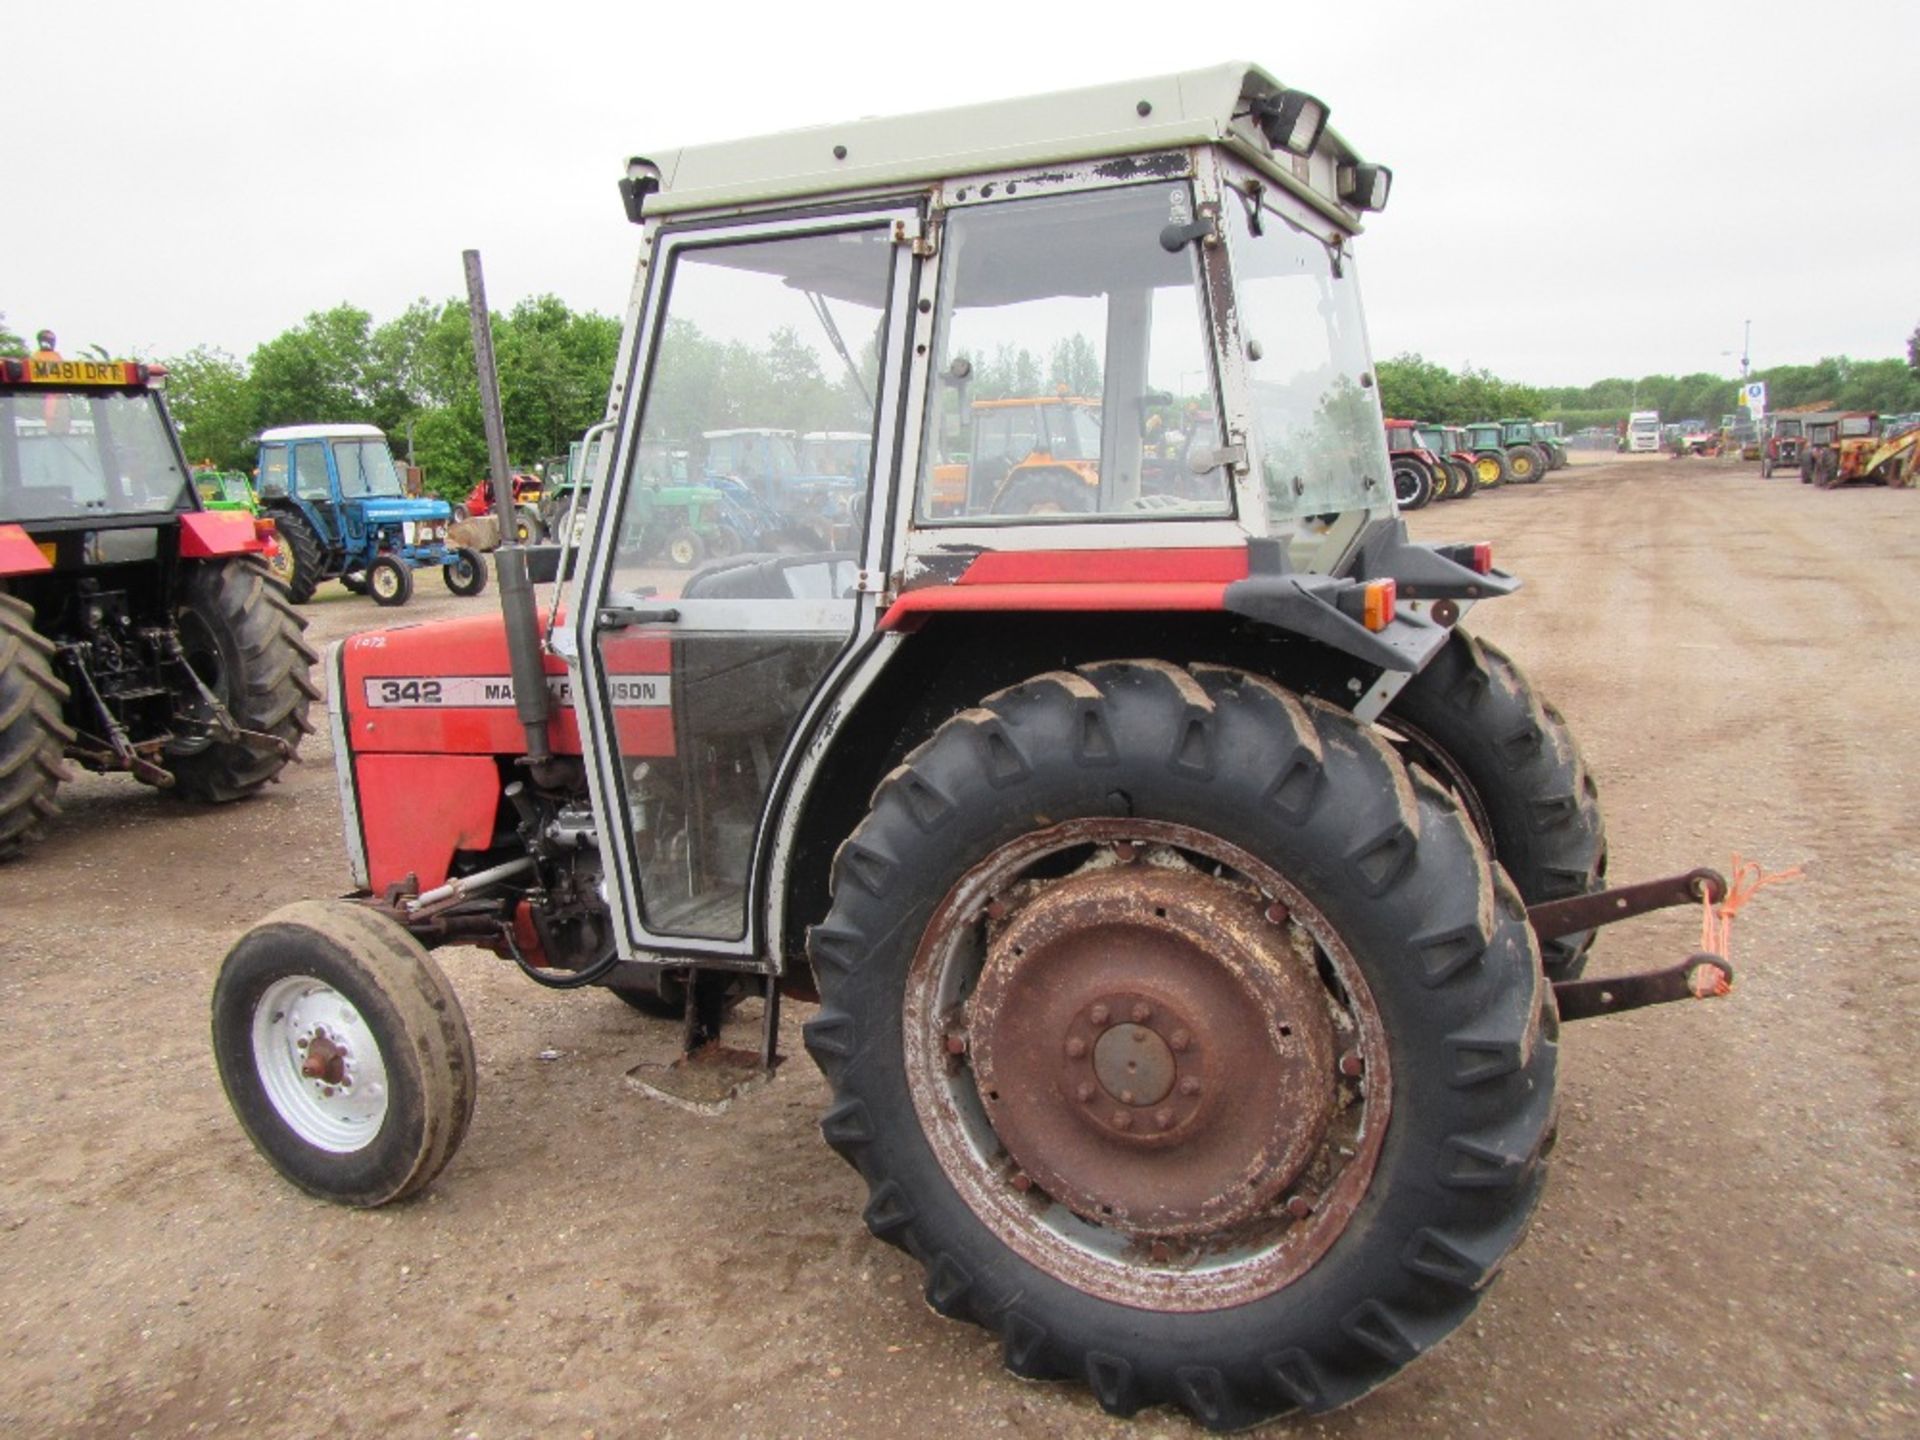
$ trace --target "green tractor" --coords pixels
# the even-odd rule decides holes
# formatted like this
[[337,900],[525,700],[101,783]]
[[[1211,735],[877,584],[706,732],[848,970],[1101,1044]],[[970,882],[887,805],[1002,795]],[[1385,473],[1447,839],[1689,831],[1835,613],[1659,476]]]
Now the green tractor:
[[1532,425],[1534,440],[1544,448],[1548,454],[1550,471],[1564,469],[1569,464],[1563,425],[1559,422],[1534,421]]
[[[1499,422],[1503,442],[1508,451],[1510,467],[1515,483],[1533,483],[1555,468],[1549,446],[1539,435],[1533,422],[1522,419],[1504,419]],[[1523,461],[1530,461],[1532,466],[1530,472]]]
[[1513,471],[1511,458],[1504,442],[1501,424],[1491,422],[1477,422],[1465,426],[1465,449],[1476,455],[1475,467],[1479,488],[1486,489],[1494,488],[1509,482],[1528,483],[1537,476],[1531,473],[1523,477]]

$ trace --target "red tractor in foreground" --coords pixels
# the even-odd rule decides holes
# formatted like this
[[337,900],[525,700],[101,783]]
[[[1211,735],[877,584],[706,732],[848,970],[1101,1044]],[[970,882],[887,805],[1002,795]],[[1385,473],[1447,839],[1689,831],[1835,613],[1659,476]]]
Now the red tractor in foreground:
[[[584,548],[562,615],[536,609],[521,549],[499,552],[503,620],[463,619],[354,636],[328,658],[353,899],[298,903],[262,920],[226,956],[213,997],[213,1043],[226,1093],[259,1151],[295,1185],[352,1206],[414,1194],[454,1157],[475,1105],[475,1060],[459,1001],[429,950],[477,944],[549,987],[605,986],[682,1017],[686,1078],[774,1064],[782,996],[809,1003],[804,1044],[832,1084],[822,1134],[865,1181],[867,1227],[920,1262],[934,1309],[995,1331],[1016,1375],[1078,1378],[1115,1414],[1173,1403],[1218,1430],[1345,1404],[1382,1383],[1464,1321],[1529,1223],[1544,1183],[1562,1022],[1726,987],[1718,957],[1603,982],[1579,978],[1596,924],[1719,893],[1706,871],[1611,892],[1598,794],[1565,722],[1505,655],[1464,628],[1472,608],[1518,588],[1481,544],[1415,545],[1400,520],[1350,250],[1362,216],[1385,205],[1391,177],[1326,127],[1322,102],[1245,65],[927,116],[874,120],[630,161],[621,188],[642,249]],[[801,370],[835,381],[787,388],[797,429],[870,435],[856,539],[844,549],[729,556],[688,573],[656,568],[640,454],[718,429]],[[1102,417],[1077,505],[993,506],[991,485],[936,488],[972,402],[1021,392],[1050,356],[1081,356]],[[1177,487],[1151,483],[1147,411],[1174,386],[1212,430]],[[731,1001],[764,997],[757,1054],[718,1043]]]

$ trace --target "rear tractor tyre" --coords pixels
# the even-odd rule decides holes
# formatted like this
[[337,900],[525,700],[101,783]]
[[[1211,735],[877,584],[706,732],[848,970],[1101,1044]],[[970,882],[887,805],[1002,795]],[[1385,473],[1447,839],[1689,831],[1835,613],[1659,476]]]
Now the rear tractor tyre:
[[1480,488],[1489,489],[1498,487],[1509,482],[1511,477],[1507,455],[1502,451],[1488,451],[1479,453],[1476,463],[1477,476]]
[[177,690],[175,738],[167,747],[163,761],[175,779],[174,796],[204,803],[224,803],[251,794],[279,774],[312,727],[307,707],[320,696],[309,675],[318,657],[302,636],[306,623],[257,560],[238,558],[191,565],[175,617],[179,640],[190,667],[241,729],[272,737],[287,747],[284,752],[219,738],[197,688],[182,686]]
[[867,1227],[922,1263],[931,1307],[998,1332],[1007,1368],[1026,1378],[1079,1377],[1112,1414],[1173,1403],[1220,1431],[1348,1403],[1387,1379],[1463,1321],[1530,1219],[1554,1116],[1555,1020],[1522,908],[1451,799],[1345,714],[1236,671],[1138,660],[1038,676],[952,718],[877,787],[872,810],[836,856],[829,915],[808,937],[823,1004],[804,1033],[835,1094],[822,1131],[868,1182]]
[[444,581],[449,591],[458,596],[469,597],[481,594],[488,585],[488,572],[485,558],[477,551],[470,548],[459,548],[442,568]]
[[665,542],[664,553],[670,565],[680,569],[692,569],[706,557],[708,547],[698,532],[688,527],[681,527],[670,534]]
[[390,608],[404,606],[411,598],[414,586],[412,571],[405,563],[387,555],[378,556],[366,569],[366,588],[377,605]]
[[1399,509],[1405,511],[1422,509],[1433,497],[1434,486],[1433,477],[1424,464],[1410,457],[1402,456],[1391,461],[1394,493]]
[[[1539,695],[1522,671],[1498,648],[1457,628],[1434,660],[1401,690],[1380,720],[1405,762],[1431,772],[1455,797],[1472,820],[1483,844],[1503,867],[1528,906],[1603,889],[1608,846],[1596,786],[1564,717]],[[1581,973],[1594,931],[1541,942],[1542,959],[1551,980],[1570,979]]]
[[1523,485],[1533,483],[1539,479],[1539,464],[1536,452],[1525,446],[1517,446],[1507,452],[1508,478],[1511,483]]
[[278,510],[273,513],[280,545],[282,563],[275,567],[275,572],[285,586],[293,603],[304,604],[311,600],[324,575],[325,559],[320,539],[303,515],[294,510]]
[[1436,503],[1443,502],[1455,498],[1455,480],[1451,468],[1441,462],[1437,467],[1429,466],[1433,487],[1432,500]]
[[64,759],[65,748],[76,736],[61,718],[70,690],[53,672],[54,647],[34,629],[32,608],[22,601],[0,592],[0,860],[15,854],[33,838],[43,822],[58,812],[56,797],[59,785],[71,776]]
[[537,512],[530,506],[522,505],[515,508],[513,527],[516,541],[523,546],[542,543],[546,538],[546,529]]
[[1462,499],[1470,498],[1480,488],[1478,475],[1476,467],[1462,460],[1450,460],[1446,462],[1455,473],[1457,481],[1457,498]]
[[476,1067],[470,1034],[458,998],[434,959],[397,923],[349,901],[304,902],[284,907],[246,933],[225,957],[211,1001],[213,1051],[223,1087],[248,1138],[282,1176],[310,1194],[351,1206],[372,1207],[398,1200],[425,1187],[449,1161],[464,1137],[474,1109]]

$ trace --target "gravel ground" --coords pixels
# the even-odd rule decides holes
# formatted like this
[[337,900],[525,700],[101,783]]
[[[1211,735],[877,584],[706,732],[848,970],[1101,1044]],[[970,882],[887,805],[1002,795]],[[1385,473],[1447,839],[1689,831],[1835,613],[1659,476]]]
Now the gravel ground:
[[[1115,1423],[1077,1386],[1026,1386],[1003,1373],[990,1337],[927,1312],[911,1264],[860,1227],[861,1185],[817,1138],[827,1090],[785,1022],[792,1064],[717,1120],[643,1099],[622,1078],[637,1061],[670,1057],[675,1034],[601,993],[548,994],[477,951],[442,952],[475,1030],[482,1093],[467,1145],[425,1198],[381,1213],[350,1213],[299,1196],[260,1162],[230,1117],[211,1065],[205,1008],[220,957],[245,926],[281,903],[347,887],[325,733],[281,785],[229,809],[185,808],[118,778],[81,779],[43,844],[0,871],[0,996],[8,1058],[0,1094],[0,1432],[15,1436],[891,1436],[903,1433],[1154,1436],[1200,1433],[1168,1411]],[[1733,997],[1574,1026],[1563,1038],[1561,1137],[1540,1218],[1473,1321],[1395,1384],[1341,1415],[1270,1427],[1295,1436],[1910,1436],[1920,1432],[1916,1386],[1916,975],[1920,970],[1920,660],[1903,621],[1920,557],[1920,497],[1870,488],[1823,493],[1734,464],[1582,456],[1569,472],[1412,516],[1421,538],[1488,539],[1528,588],[1472,616],[1566,712],[1603,787],[1615,877],[1642,878],[1747,856],[1807,877],[1764,894],[1737,924]],[[1606,935],[1597,970],[1677,959],[1698,937],[1693,915],[1669,912]],[[394,618],[332,588],[307,610],[318,642]],[[486,609],[424,584],[407,619]]]

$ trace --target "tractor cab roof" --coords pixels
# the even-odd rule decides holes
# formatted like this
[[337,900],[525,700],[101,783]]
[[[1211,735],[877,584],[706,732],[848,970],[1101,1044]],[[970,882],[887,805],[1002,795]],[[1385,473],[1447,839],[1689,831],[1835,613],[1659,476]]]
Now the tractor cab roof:
[[663,151],[629,162],[629,179],[657,178],[657,191],[644,199],[649,215],[751,206],[840,192],[916,188],[1006,169],[1105,161],[1116,178],[1167,173],[1163,157],[1190,147],[1214,144],[1227,149],[1349,230],[1357,230],[1360,211],[1340,200],[1341,172],[1361,163],[1358,154],[1329,128],[1307,158],[1293,155],[1269,142],[1254,111],[1289,94],[1269,73],[1244,61],[1201,70],[897,117],[871,118],[727,142]]
[[385,438],[384,432],[374,425],[357,423],[296,425],[272,428],[261,432],[258,438],[264,442],[280,442],[313,439],[354,438]]

